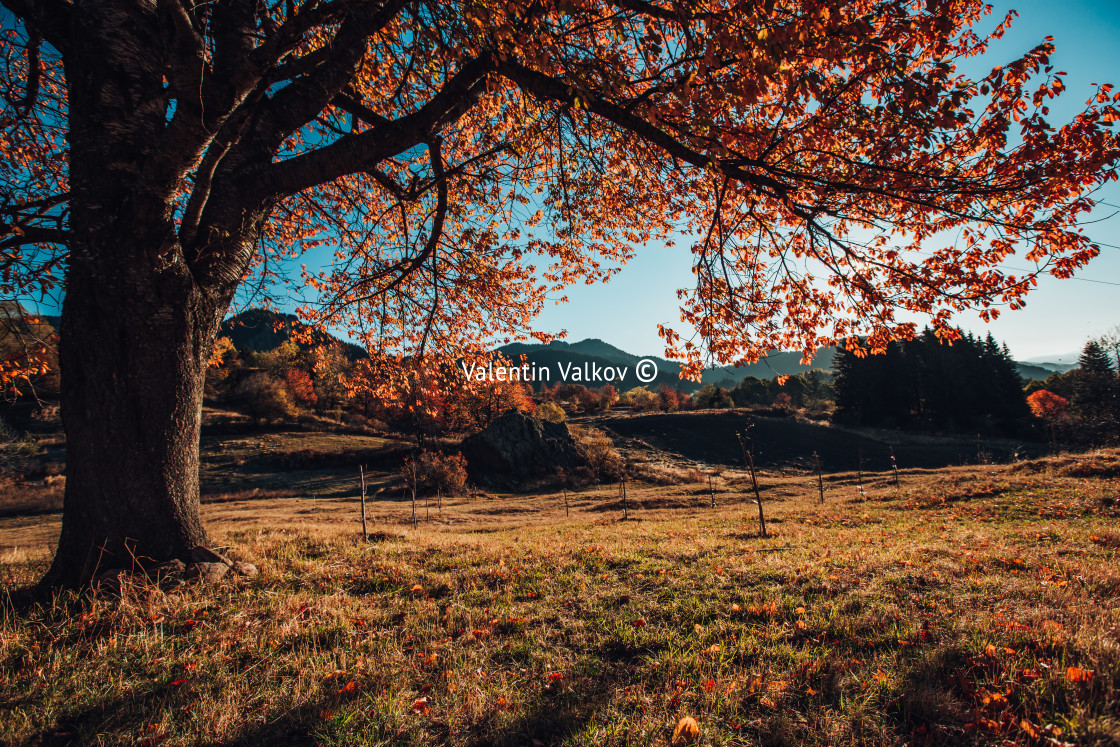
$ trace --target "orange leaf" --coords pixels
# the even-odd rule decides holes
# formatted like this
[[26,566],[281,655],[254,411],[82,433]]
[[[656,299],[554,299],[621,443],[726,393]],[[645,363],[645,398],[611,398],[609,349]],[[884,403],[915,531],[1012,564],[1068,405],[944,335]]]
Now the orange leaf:
[[1072,682],[1090,682],[1094,675],[1094,670],[1089,670],[1074,666],[1069,666],[1066,671],[1066,679]]
[[675,747],[678,745],[686,745],[691,743],[697,739],[699,735],[699,727],[697,722],[694,718],[686,716],[681,718],[677,723],[671,739],[671,744]]

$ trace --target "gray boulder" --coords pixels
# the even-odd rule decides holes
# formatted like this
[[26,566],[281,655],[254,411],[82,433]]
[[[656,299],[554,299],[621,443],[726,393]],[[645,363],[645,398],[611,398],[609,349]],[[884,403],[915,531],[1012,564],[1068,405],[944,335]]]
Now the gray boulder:
[[461,446],[462,453],[467,461],[468,471],[474,481],[497,482],[555,475],[558,471],[588,467],[588,462],[565,425],[537,419],[517,410],[510,410],[497,418],[485,429],[464,439]]

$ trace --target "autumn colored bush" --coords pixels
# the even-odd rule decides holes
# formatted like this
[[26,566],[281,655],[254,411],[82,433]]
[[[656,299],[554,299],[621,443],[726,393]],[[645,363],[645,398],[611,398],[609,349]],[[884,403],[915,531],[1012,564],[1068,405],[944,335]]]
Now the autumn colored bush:
[[298,414],[298,410],[283,385],[265,373],[256,373],[249,376],[237,386],[234,392],[234,399],[245,411],[249,416],[259,421],[268,421],[295,418]]
[[566,421],[566,414],[563,408],[553,402],[547,401],[538,405],[537,410],[536,417],[550,422],[559,423]]
[[1046,422],[1050,429],[1053,452],[1057,453],[1058,449],[1057,432],[1057,425],[1063,418],[1069,410],[1070,402],[1065,398],[1047,390],[1043,389],[1032,392],[1027,398],[1027,403],[1032,413]]
[[623,460],[615,450],[613,442],[604,432],[598,429],[569,425],[569,430],[576,441],[577,446],[588,461],[594,477],[599,480],[613,480],[619,478],[625,472],[625,466]]
[[1050,421],[1064,413],[1069,407],[1070,403],[1068,399],[1045,389],[1035,391],[1027,397],[1027,402],[1034,416]]
[[288,393],[294,402],[301,406],[308,407],[314,406],[318,401],[318,397],[314,389],[314,383],[309,373],[301,369],[294,368],[287,371],[285,375],[285,386]]
[[438,491],[444,495],[460,495],[466,492],[468,478],[465,458],[458,452],[452,454],[436,451],[422,450],[417,457],[407,457],[401,467],[400,473],[407,485],[411,483],[414,468],[417,494],[434,494]]

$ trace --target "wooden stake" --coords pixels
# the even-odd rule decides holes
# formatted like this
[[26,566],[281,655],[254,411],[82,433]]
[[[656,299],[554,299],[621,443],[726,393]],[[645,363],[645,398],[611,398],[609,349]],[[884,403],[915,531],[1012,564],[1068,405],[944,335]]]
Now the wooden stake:
[[748,459],[750,474],[754,493],[755,493],[759,516],[760,536],[765,538],[767,535],[763,512],[763,508],[753,460],[753,448],[746,452]]
[[414,531],[417,527],[416,505],[417,497],[417,483],[416,466],[413,462],[410,468],[410,483],[411,493],[412,515],[412,522]]
[[361,496],[360,500],[361,506],[361,511],[362,533],[363,541],[368,541],[369,537],[367,527],[366,504],[366,494],[367,490],[366,481],[364,473],[364,466],[360,466],[361,492]]
[[442,514],[442,502],[441,489],[437,488],[437,503],[438,511]]
[[866,499],[866,496],[864,488],[862,470],[863,462],[862,447],[858,451],[858,472],[859,492],[862,498]]
[[824,504],[824,492],[822,471],[818,453],[814,450],[813,455],[815,460],[818,477],[818,482],[820,498],[820,503]]
[[[736,432],[736,436],[740,445],[744,467],[748,467],[748,461],[747,449],[744,438],[746,434],[743,432]],[[751,469],[752,483],[754,480],[753,469]]]
[[895,487],[898,488],[900,487],[899,473],[897,462],[893,448],[893,445],[889,446],[890,452],[890,456],[894,473],[895,479]]
[[715,499],[714,488],[713,484],[712,475],[709,475],[708,478],[709,485],[710,497],[711,508],[715,509]]
[[568,500],[566,488],[563,488],[563,495],[564,499],[565,513],[566,517],[570,516]]

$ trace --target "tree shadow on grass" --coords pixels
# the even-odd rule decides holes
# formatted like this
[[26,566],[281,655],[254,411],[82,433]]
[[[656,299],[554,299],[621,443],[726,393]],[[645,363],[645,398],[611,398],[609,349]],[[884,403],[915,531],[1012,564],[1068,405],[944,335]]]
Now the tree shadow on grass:
[[431,717],[415,714],[416,722],[410,730],[393,733],[389,730],[401,726],[382,724],[364,714],[372,709],[358,698],[347,702],[331,697],[283,714],[262,724],[247,728],[234,738],[211,743],[215,747],[254,747],[258,745],[275,745],[286,747],[339,744],[371,744],[450,743],[472,747],[519,747],[573,743],[609,700],[610,684],[616,678],[589,670],[585,674],[553,683],[530,700],[527,708],[511,720],[502,719],[500,710],[496,708],[469,724],[457,724],[454,732],[437,707]]

